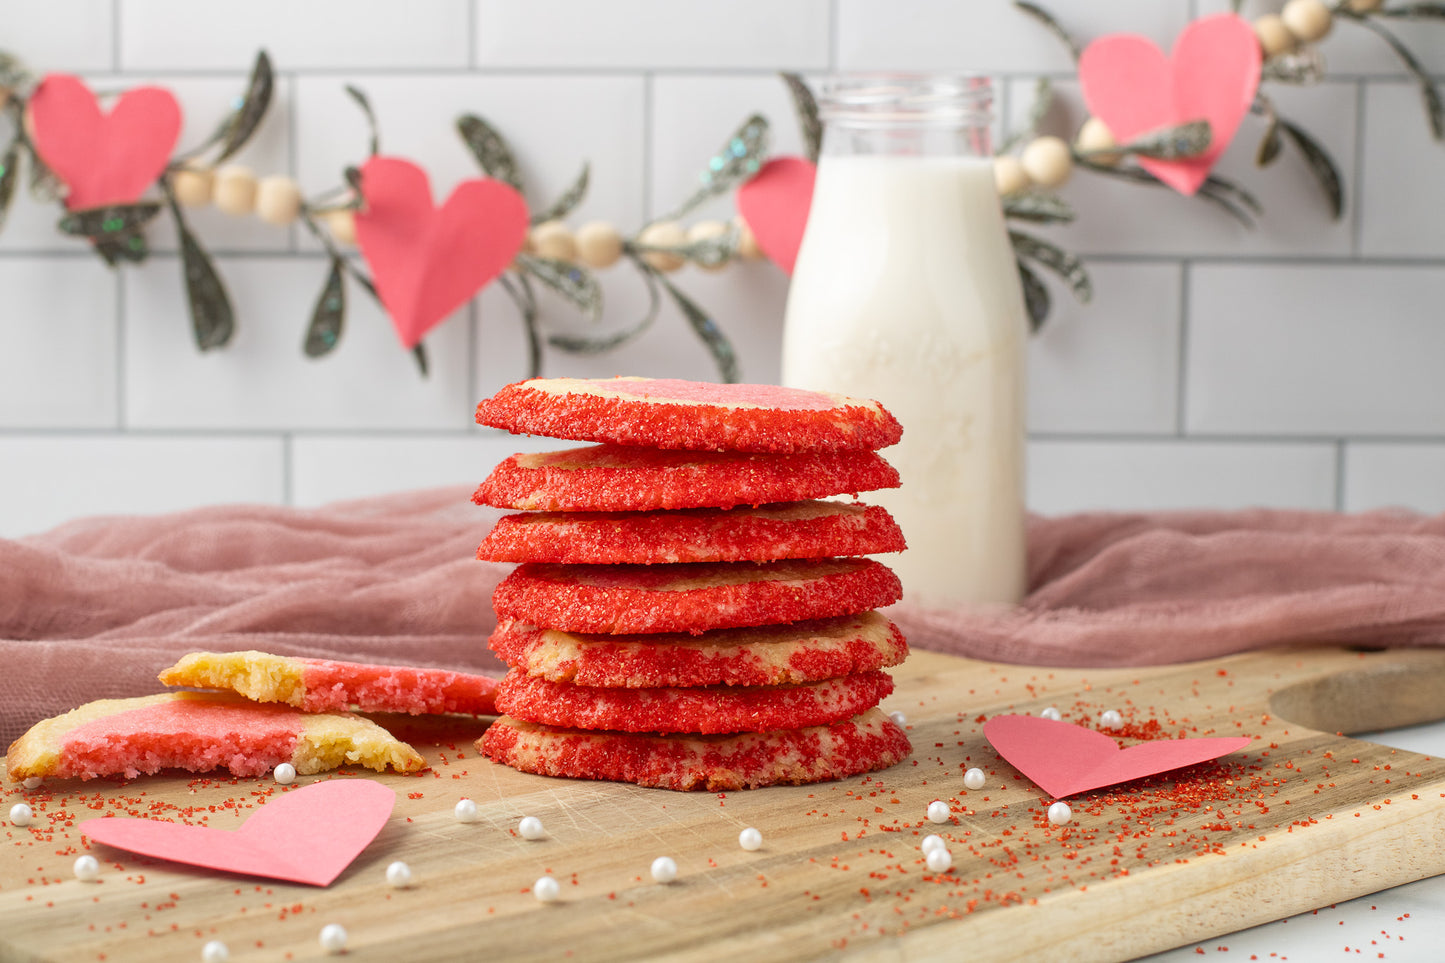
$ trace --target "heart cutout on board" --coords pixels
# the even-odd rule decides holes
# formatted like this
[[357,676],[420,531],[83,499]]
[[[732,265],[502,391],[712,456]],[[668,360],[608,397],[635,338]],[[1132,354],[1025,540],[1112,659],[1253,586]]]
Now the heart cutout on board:
[[121,94],[108,112],[103,112],[96,96],[78,77],[53,73],[42,80],[28,102],[33,124],[33,142],[40,157],[69,189],[65,201],[68,209],[77,210],[134,202],[164,173],[181,130],[181,110],[172,92],[159,87],[139,87]]
[[814,164],[801,157],[780,157],[765,162],[756,175],[738,188],[736,202],[739,213],[765,255],[791,276],[793,272],[807,220],[816,177],[816,168]]
[[1188,196],[1195,193],[1228,146],[1254,99],[1260,78],[1262,56],[1257,36],[1248,21],[1230,13],[1193,20],[1179,35],[1168,58],[1150,39],[1129,33],[1100,37],[1086,47],[1079,58],[1078,73],[1084,100],[1090,113],[1100,118],[1121,145],[1144,133],[1201,119],[1209,120],[1212,135],[1209,149],[1196,157],[1170,161],[1139,157],[1137,162],[1161,181]]
[[373,780],[340,779],[319,782],[275,796],[233,831],[136,818],[96,818],[82,823],[82,830],[90,840],[143,855],[211,869],[323,886],[327,886],[370,844],[385,824],[395,804],[395,791]]
[[1026,715],[999,715],[986,721],[983,733],[991,745],[1007,761],[1054,798],[1061,798],[1207,761],[1244,748],[1252,741],[1249,737],[1219,737],[1152,740],[1121,749],[1114,738],[1083,726]]
[[370,267],[377,292],[405,348],[413,348],[432,329],[506,269],[525,243],[529,223],[526,202],[511,185],[489,178],[462,181],[440,207],[434,207],[428,175],[422,168],[402,158],[372,157],[361,168],[361,189],[365,205],[355,216],[357,244]]

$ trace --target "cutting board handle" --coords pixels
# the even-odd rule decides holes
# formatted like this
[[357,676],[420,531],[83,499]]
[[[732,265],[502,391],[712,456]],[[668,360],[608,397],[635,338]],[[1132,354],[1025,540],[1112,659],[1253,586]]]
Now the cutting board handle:
[[1361,654],[1360,666],[1297,683],[1275,692],[1269,700],[1270,710],[1275,716],[1323,732],[1356,733],[1432,722],[1445,718],[1445,651],[1395,649]]

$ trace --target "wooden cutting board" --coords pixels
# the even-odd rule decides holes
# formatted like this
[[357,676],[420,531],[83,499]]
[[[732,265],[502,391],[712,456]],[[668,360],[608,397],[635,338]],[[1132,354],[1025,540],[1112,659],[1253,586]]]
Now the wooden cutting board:
[[[395,813],[372,845],[327,889],[195,871],[101,848],[102,882],[76,882],[70,864],[85,847],[79,821],[115,807],[231,829],[277,788],[270,780],[147,779],[59,784],[31,795],[41,829],[0,828],[0,960],[198,960],[205,940],[223,939],[235,961],[319,958],[318,931],[333,921],[350,931],[348,957],[357,960],[736,958],[985,959],[1122,959],[1177,946],[1445,871],[1445,763],[1336,735],[1445,717],[1445,652],[1301,650],[1264,653],[1184,666],[1102,671],[1020,667],[916,653],[896,673],[899,689],[884,706],[907,714],[915,750],[912,759],[876,776],[814,786],[719,794],[688,794],[523,775],[481,760],[469,744],[477,730],[410,732],[434,766],[421,776],[382,776],[399,794]],[[980,734],[986,716],[1053,706],[1077,722],[1114,707],[1137,735],[1250,735],[1252,747],[1212,764],[1073,798],[1073,822],[1055,828],[1043,816],[1050,799],[996,756]],[[926,871],[918,842],[934,830],[949,838],[955,866],[944,876]],[[562,901],[539,905],[529,887],[545,871],[562,881]],[[648,866],[660,854],[675,858],[680,876],[671,886],[652,883]],[[383,872],[393,859],[410,863],[415,887],[391,891]],[[542,818],[547,838],[529,843],[514,832],[524,814]],[[926,822],[924,809],[938,797],[954,809],[947,827]],[[460,824],[452,809],[462,796],[477,801],[481,821]],[[990,773],[986,789],[965,791],[961,773],[974,764]],[[764,847],[747,853],[736,841],[745,825],[761,829]],[[23,794],[13,788],[4,795],[4,814]]]

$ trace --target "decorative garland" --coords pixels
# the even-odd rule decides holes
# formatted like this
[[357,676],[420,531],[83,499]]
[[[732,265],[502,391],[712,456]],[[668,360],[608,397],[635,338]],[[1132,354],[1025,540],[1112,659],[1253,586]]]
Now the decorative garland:
[[[693,195],[629,235],[601,221],[571,229],[564,220],[587,195],[590,169],[586,163],[564,194],[535,211],[529,206],[517,163],[501,133],[475,114],[458,118],[457,131],[486,176],[461,182],[442,205],[435,206],[425,170],[408,160],[380,155],[377,121],[362,90],[345,87],[369,122],[368,159],[342,172],[342,183],[310,200],[286,174],[261,177],[229,161],[255,133],[269,108],[275,83],[271,61],[259,52],[240,103],[199,147],[173,155],[182,120],[174,95],[160,87],[135,88],[117,96],[108,113],[80,79],[59,73],[36,79],[13,57],[0,53],[0,109],[12,119],[13,134],[0,155],[0,226],[27,165],[30,193],[41,201],[62,203],[61,232],[87,240],[110,267],[144,261],[149,252],[143,229],[164,212],[174,221],[195,344],[201,352],[226,346],[236,332],[234,311],[217,266],[186,222],[184,210],[212,204],[223,212],[284,226],[299,222],[323,245],[330,263],[302,342],[305,355],[320,358],[337,348],[345,328],[348,278],[379,302],[425,375],[424,336],[494,279],[515,303],[527,333],[531,376],[541,372],[544,344],[569,353],[601,354],[633,340],[651,328],[666,293],[713,357],[721,380],[738,380],[736,351],[711,315],[666,277],[690,261],[707,270],[766,256],[790,273],[806,219],[822,132],[814,96],[799,75],[782,74],[794,101],[807,156],[767,158],[769,124],[760,114],[749,117],[705,164]],[[1074,55],[1089,116],[1071,141],[1036,132],[1050,102],[1050,86],[1041,80],[1028,124],[998,148],[994,176],[1008,220],[1038,225],[1068,223],[1076,214],[1056,193],[1075,169],[1199,196],[1251,227],[1264,208],[1246,189],[1211,173],[1247,112],[1266,118],[1266,130],[1255,156],[1258,167],[1270,165],[1290,143],[1301,153],[1335,220],[1342,215],[1345,195],[1337,167],[1315,138],[1280,115],[1259,88],[1262,81],[1302,85],[1324,79],[1324,62],[1315,46],[1339,19],[1381,36],[1420,85],[1432,137],[1445,140],[1445,106],[1427,72],[1382,20],[1445,22],[1445,1],[1385,7],[1381,0],[1288,0],[1281,12],[1246,21],[1235,13],[1203,17],[1185,27],[1168,58],[1144,37],[1120,33],[1081,47],[1052,15],[1034,3],[1017,0],[1015,5],[1054,33]],[[593,336],[544,331],[535,286],[551,288],[592,324],[602,319],[602,292],[593,272],[624,262],[641,274],[650,295],[643,317],[612,333]],[[1082,302],[1092,291],[1082,260],[1033,234],[1010,230],[1032,326],[1040,327],[1051,309],[1051,296],[1035,269],[1056,273]],[[739,217],[728,223],[708,219],[684,228],[681,220],[705,201],[735,190]],[[370,274],[342,250],[355,243]]]

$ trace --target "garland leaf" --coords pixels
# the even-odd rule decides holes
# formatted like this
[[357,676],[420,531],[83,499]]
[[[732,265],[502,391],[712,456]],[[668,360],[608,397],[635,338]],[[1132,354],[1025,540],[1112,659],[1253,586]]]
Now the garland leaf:
[[708,349],[724,382],[735,383],[739,381],[740,371],[735,351],[731,343],[708,313],[686,296],[663,275],[653,272],[663,287],[676,303],[690,325]]
[[594,274],[584,267],[560,260],[523,254],[517,256],[517,262],[521,269],[572,303],[589,322],[595,323],[600,319],[603,303],[603,294]]
[[540,378],[542,365],[541,341],[538,326],[538,313],[535,294],[525,274],[518,271],[516,277],[518,285],[514,286],[505,273],[498,278],[507,293],[517,306],[523,322],[528,341],[528,358],[529,378]]
[[1032,270],[1020,259],[1015,259],[1020,277],[1025,304],[1028,314],[1031,333],[1035,333],[1041,329],[1051,309],[1051,297],[1047,288]]
[[1034,191],[1030,191],[1001,198],[1005,217],[1034,223],[1057,224],[1069,223],[1075,220],[1076,215],[1072,207],[1058,196]]
[[1304,156],[1328,202],[1332,219],[1339,220],[1342,216],[1344,208],[1344,192],[1342,180],[1336,167],[1328,153],[1307,132],[1290,122],[1281,120],[1280,127]]
[[1372,12],[1377,16],[1404,19],[1445,20],[1445,3],[1433,2],[1416,2],[1382,8]]
[[194,336],[198,349],[204,351],[225,346],[234,334],[234,312],[228,295],[213,261],[192,233],[185,221],[168,181],[162,180],[163,189],[177,229],[181,258],[181,263]]
[[468,114],[459,118],[456,123],[458,132],[484,172],[489,176],[505,182],[521,193],[523,189],[519,168],[510,148],[500,134],[482,118]]
[[317,358],[328,355],[339,343],[344,327],[346,308],[343,258],[332,256],[330,264],[330,269],[321,293],[314,306],[302,349],[307,357]]
[[1037,20],[1060,40],[1068,49],[1073,59],[1077,61],[1082,53],[1079,45],[1054,17],[1040,6],[1026,0],[1015,0],[1015,7]]
[[1207,150],[1212,139],[1212,128],[1208,120],[1197,120],[1144,133],[1140,135],[1121,148],[1107,148],[1103,153],[1125,152],[1160,160],[1175,160],[1195,157]]
[[18,168],[20,160],[20,142],[18,138],[10,143],[0,161],[0,228],[3,228],[14,195],[18,177]]
[[1032,261],[1060,276],[1070,287],[1076,298],[1082,303],[1087,303],[1092,297],[1092,284],[1082,261],[1076,256],[1050,243],[1030,235],[1011,231],[1009,237],[1018,258]]
[[1427,116],[1427,120],[1432,137],[1437,141],[1445,139],[1445,104],[1430,75],[1405,45],[1392,33],[1363,15],[1354,12],[1342,5],[1333,12],[1377,34],[1389,45],[1419,85]]
[[656,276],[634,255],[628,254],[629,258],[633,260],[646,283],[649,296],[648,307],[640,321],[628,328],[613,334],[595,338],[565,334],[556,334],[549,337],[548,342],[555,347],[571,353],[589,355],[605,353],[633,340],[650,328],[658,315],[661,301]]
[[270,104],[274,90],[274,76],[270,58],[262,49],[257,55],[242,102],[221,127],[218,139],[222,146],[215,163],[220,164],[241,149],[258,128]]
[[366,94],[358,87],[349,84],[344,87],[345,92],[360,107],[367,122],[369,135],[368,152],[370,156],[376,156],[379,152],[379,130],[374,111]]
[[58,229],[66,234],[94,239],[123,239],[135,234],[159,213],[161,206],[158,202],[138,202],[131,204],[112,205],[69,212],[62,216],[57,223]]
[[590,163],[584,161],[583,165],[576,179],[556,201],[542,212],[534,215],[530,220],[533,224],[562,219],[572,212],[585,197],[589,186],[590,174]]
[[706,168],[700,175],[701,186],[675,210],[659,220],[674,220],[679,219],[709,199],[727,192],[757,173],[768,150],[769,138],[769,123],[761,114],[755,114],[747,118],[709,161]]
[[804,145],[807,158],[815,164],[819,158],[823,133],[823,128],[816,99],[808,85],[798,73],[783,72],[781,76],[788,88],[791,95]]

